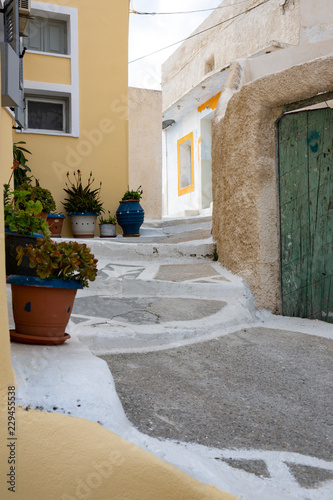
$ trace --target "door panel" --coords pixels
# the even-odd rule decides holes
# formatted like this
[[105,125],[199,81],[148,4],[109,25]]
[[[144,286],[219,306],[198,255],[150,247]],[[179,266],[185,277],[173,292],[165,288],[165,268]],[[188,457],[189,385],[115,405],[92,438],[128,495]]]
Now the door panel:
[[281,274],[282,308],[284,315],[314,318],[333,322],[333,119],[333,111],[328,108],[285,115],[280,121],[278,129],[279,142],[278,146],[279,162],[280,214],[281,232]]

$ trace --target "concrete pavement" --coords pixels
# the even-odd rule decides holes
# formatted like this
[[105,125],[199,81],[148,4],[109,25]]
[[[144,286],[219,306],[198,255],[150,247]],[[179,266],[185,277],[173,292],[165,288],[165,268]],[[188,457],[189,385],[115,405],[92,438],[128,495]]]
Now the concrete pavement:
[[[201,480],[248,500],[300,499],[329,500],[333,497],[332,414],[333,379],[331,366],[333,339],[333,326],[317,321],[277,317],[263,311],[256,311],[252,295],[242,280],[213,261],[214,245],[210,235],[210,219],[193,218],[190,223],[175,225],[148,223],[141,238],[106,240],[86,240],[99,260],[99,275],[89,289],[79,291],[68,330],[72,338],[62,346],[48,347],[12,344],[13,363],[18,379],[18,403],[23,406],[64,413],[94,420]],[[101,356],[107,364],[93,354]]]

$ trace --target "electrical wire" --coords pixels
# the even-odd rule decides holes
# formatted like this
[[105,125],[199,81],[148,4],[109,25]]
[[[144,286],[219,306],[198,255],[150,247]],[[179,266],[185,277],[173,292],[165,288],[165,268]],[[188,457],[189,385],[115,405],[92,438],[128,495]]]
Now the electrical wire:
[[173,12],[143,12],[137,11],[132,8],[129,12],[130,14],[147,15],[153,15],[151,16],[160,15],[170,15],[189,14],[203,12],[211,11],[224,8],[230,7],[248,2],[250,0],[242,0],[238,2],[237,3],[219,6],[206,9],[196,10],[187,11]]
[[197,33],[195,33],[185,38],[167,46],[150,53],[128,62],[130,63],[127,64],[130,64],[151,56],[162,51],[172,47],[192,38],[208,31],[215,28],[216,27],[224,24],[244,14],[246,14],[251,11],[260,6],[272,0],[264,0],[264,1],[248,9],[217,24],[201,31]]

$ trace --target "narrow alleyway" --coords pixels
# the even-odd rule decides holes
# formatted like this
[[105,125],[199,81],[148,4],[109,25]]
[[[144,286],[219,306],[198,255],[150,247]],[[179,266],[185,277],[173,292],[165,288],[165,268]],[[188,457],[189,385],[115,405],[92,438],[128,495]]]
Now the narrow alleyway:
[[88,242],[99,261],[98,278],[89,288],[78,293],[68,331],[72,338],[57,349],[12,344],[13,363],[20,382],[18,394],[18,404],[81,417],[95,421],[202,481],[216,486],[246,500],[331,500],[333,488],[332,412],[333,404],[333,375],[332,370],[333,326],[323,322],[280,317],[255,309],[252,295],[242,280],[229,272],[213,259],[214,245],[210,233],[210,222],[190,228],[148,228],[144,237],[103,242],[97,238]]

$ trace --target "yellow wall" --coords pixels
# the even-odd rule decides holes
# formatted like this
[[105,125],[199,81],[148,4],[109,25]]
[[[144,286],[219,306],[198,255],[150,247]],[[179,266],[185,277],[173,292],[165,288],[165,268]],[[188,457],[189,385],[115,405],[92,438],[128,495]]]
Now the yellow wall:
[[[14,373],[11,365],[10,352],[9,332],[7,308],[6,288],[5,279],[5,266],[3,208],[3,202],[0,205],[0,218],[1,222],[0,233],[1,237],[0,250],[0,317],[1,327],[0,334],[1,338],[0,361],[0,393],[1,397],[0,416],[0,484],[3,484],[5,475],[2,473],[8,469],[7,446],[7,388],[13,384],[14,380]],[[6,111],[0,107],[0,161],[1,185],[7,182],[11,171],[10,167],[12,164],[12,120]],[[3,493],[0,489],[0,499]]]
[[26,53],[24,57],[24,80],[33,81],[70,85],[71,81],[71,63],[70,58],[31,53]]
[[[79,52],[79,92],[80,134],[79,138],[29,133],[14,133],[14,141],[25,140],[27,149],[33,154],[29,159],[29,164],[35,177],[39,179],[41,186],[50,189],[56,201],[58,211],[63,211],[62,204],[67,171],[73,172],[77,169],[81,169],[83,181],[93,172],[96,188],[102,180],[101,196],[104,202],[104,208],[114,213],[119,205],[119,201],[128,186],[127,115],[127,94],[128,78],[127,74],[128,20],[128,1],[120,2],[116,0],[99,0],[97,9],[89,0],[58,0],[57,5],[78,8]],[[44,55],[26,53],[24,61],[24,75],[33,81],[46,78],[41,64],[36,64],[36,59],[44,60],[48,57]],[[65,82],[68,74],[68,68],[64,67],[64,58],[60,58],[58,65],[64,72],[56,78]],[[62,235],[71,235],[69,221],[67,217]],[[47,71],[50,76],[54,75],[54,71]],[[49,60],[58,58],[49,56]]]
[[44,412],[18,410],[17,417],[19,428],[17,446],[19,464],[17,473],[15,494],[10,492],[4,493],[3,483],[0,487],[0,496],[2,500],[12,499],[25,500],[75,500],[80,499],[105,500],[234,500],[233,496],[222,492],[216,488],[204,485],[125,440],[97,424],[82,419]]

